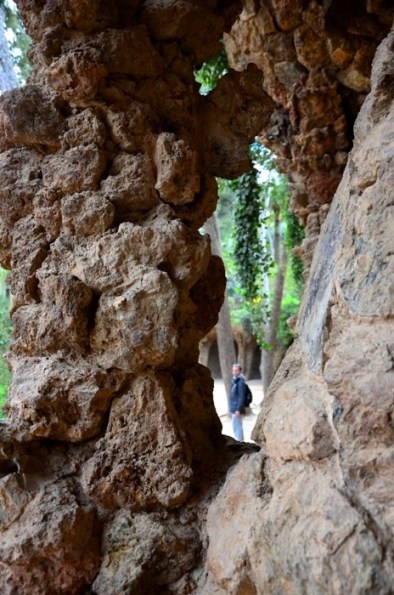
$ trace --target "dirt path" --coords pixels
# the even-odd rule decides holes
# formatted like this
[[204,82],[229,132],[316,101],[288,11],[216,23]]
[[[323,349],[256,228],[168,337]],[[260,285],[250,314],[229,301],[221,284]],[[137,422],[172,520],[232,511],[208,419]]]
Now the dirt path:
[[[246,442],[253,442],[251,439],[251,433],[257,419],[258,414],[260,410],[263,397],[261,382],[260,380],[251,380],[247,382],[253,394],[253,400],[249,415],[245,415],[243,422],[244,432],[244,437]],[[223,434],[234,437],[231,418],[227,414],[227,400],[223,381],[215,379],[214,390],[214,399],[215,407],[223,426]]]

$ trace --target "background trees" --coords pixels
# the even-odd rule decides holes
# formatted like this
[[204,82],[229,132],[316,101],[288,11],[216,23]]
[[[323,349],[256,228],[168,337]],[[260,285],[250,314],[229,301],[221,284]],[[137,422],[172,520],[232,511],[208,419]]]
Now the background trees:
[[[212,237],[216,252],[222,256],[225,264],[227,280],[226,298],[217,328],[219,356],[222,373],[227,389],[230,355],[233,349],[233,339],[226,311],[229,306],[232,324],[242,324],[246,332],[251,328],[262,348],[261,371],[264,394],[267,389],[287,347],[293,339],[291,320],[295,318],[299,305],[303,284],[302,261],[291,253],[294,247],[301,243],[304,236],[303,229],[296,218],[289,210],[289,188],[286,178],[277,171],[273,154],[256,141],[250,148],[251,169],[236,180],[219,180],[219,201],[217,211],[211,222],[205,228]],[[219,79],[229,71],[224,49],[219,55],[206,63],[196,74],[196,80],[201,84],[200,93],[205,96],[215,87]],[[216,244],[220,237],[220,250]]]
[[264,390],[266,390],[293,336],[288,320],[297,313],[303,285],[301,260],[292,254],[293,248],[301,242],[304,236],[302,228],[288,206],[289,189],[286,179],[276,171],[274,155],[256,142],[251,149],[252,169],[235,181],[221,181],[219,205],[217,214],[223,240],[223,256],[227,270],[229,299],[234,323],[242,323],[247,329],[251,326],[262,349],[261,372]]

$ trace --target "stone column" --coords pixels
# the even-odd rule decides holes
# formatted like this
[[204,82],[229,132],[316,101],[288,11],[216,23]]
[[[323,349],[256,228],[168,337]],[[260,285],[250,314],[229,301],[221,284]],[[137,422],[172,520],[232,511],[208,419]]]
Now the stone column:
[[[216,322],[225,289],[222,261],[211,255],[209,238],[197,230],[216,208],[216,185],[212,172],[206,173],[204,158],[206,143],[200,125],[202,106],[193,74],[194,65],[217,53],[225,19],[210,12],[208,1],[196,9],[189,3],[162,3],[120,2],[20,1],[19,5],[33,42],[34,72],[27,86],[3,95],[0,108],[1,234],[1,264],[11,269],[14,334],[9,356],[13,377],[7,405],[7,422],[2,429],[0,504],[0,580],[6,593],[76,593],[90,585],[99,571],[101,531],[107,556],[122,548],[127,578],[107,560],[96,578],[95,593],[110,593],[125,588],[135,592],[155,582],[145,564],[156,565],[157,581],[174,581],[194,563],[198,547],[193,529],[169,528],[165,511],[180,507],[198,483],[201,470],[211,467],[222,442],[220,422],[213,407],[211,375],[198,362],[198,342]],[[145,533],[146,549],[136,555],[134,539]],[[171,567],[168,556],[180,557],[178,551],[190,552]],[[149,519],[141,514],[156,511]]]

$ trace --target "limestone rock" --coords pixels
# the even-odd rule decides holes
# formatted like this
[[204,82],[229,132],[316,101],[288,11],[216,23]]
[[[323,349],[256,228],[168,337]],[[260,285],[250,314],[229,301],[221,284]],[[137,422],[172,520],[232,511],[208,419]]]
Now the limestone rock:
[[33,198],[42,186],[42,175],[40,165],[41,160],[38,153],[34,150],[22,149],[12,149],[1,154],[0,159],[0,173],[2,181],[2,186],[0,192],[0,214],[3,220],[8,226],[12,227],[17,220],[31,213],[32,209]]
[[106,162],[105,155],[95,145],[88,145],[71,148],[63,154],[58,154],[54,156],[49,156],[43,160],[41,165],[43,177],[43,183],[45,187],[58,191],[61,195],[70,194],[87,190],[95,190],[106,166]]
[[124,106],[120,106],[112,105],[106,113],[106,119],[113,139],[123,151],[134,153],[150,147],[154,142],[154,136],[151,129],[157,126],[157,117],[151,108],[148,103],[143,103],[136,101],[129,102]]
[[0,531],[0,573],[3,593],[11,595],[16,592],[28,592],[33,594],[68,593],[76,593],[91,583],[97,571],[99,560],[98,542],[94,529],[96,519],[94,510],[91,505],[83,501],[78,495],[76,487],[71,481],[64,481],[54,485],[48,484],[42,488],[31,502],[24,507],[20,516],[9,528]]
[[40,280],[49,274],[59,274],[63,271],[76,276],[89,287],[99,293],[117,290],[128,285],[136,265],[153,266],[165,271],[175,283],[188,287],[194,284],[205,271],[210,256],[208,239],[193,231],[177,220],[166,219],[165,212],[159,210],[142,225],[122,223],[116,231],[111,231],[102,236],[90,238],[62,237],[51,245],[50,253],[39,273]]
[[[380,542],[364,521],[362,511],[356,509],[332,482],[342,481],[335,466],[330,467],[330,477],[319,466],[306,468],[302,463],[289,463],[279,466],[270,463],[261,469],[262,454],[256,454],[243,459],[228,475],[226,482],[209,509],[207,527],[209,538],[207,565],[210,573],[199,586],[200,593],[239,593],[242,589],[257,593],[274,592],[307,593],[352,591],[356,580],[361,589],[385,592],[390,588],[390,574],[382,566],[377,583],[373,568],[380,564]],[[256,512],[259,523],[248,521],[251,509]],[[353,569],[353,573],[343,572],[344,566]],[[236,533],[237,539],[231,538]]]
[[57,193],[56,191],[47,188],[43,188],[35,194],[33,201],[33,209],[34,217],[37,222],[45,231],[45,239],[49,243],[54,240],[60,235],[61,225],[61,219],[60,204]]
[[80,352],[86,349],[88,342],[88,313],[93,298],[91,290],[75,277],[61,276],[46,277],[44,282],[40,283],[40,303],[23,306],[17,309],[13,317],[15,329],[13,353],[21,353],[29,355],[41,355],[46,353],[54,353],[63,349],[72,349]]
[[62,199],[61,204],[61,217],[64,233],[81,237],[93,235],[101,234],[110,228],[114,220],[114,206],[106,197],[98,193],[87,191],[73,194]]
[[105,126],[93,109],[88,108],[76,113],[67,119],[67,128],[61,138],[63,144],[65,148],[77,147],[81,144],[88,145],[102,146],[104,144],[106,137],[106,130]]
[[[62,111],[63,104],[60,98],[36,85],[27,85],[21,89],[16,89],[8,92],[3,95],[0,102],[0,121],[1,141],[0,146],[1,150],[13,147],[46,147],[57,148],[59,144],[59,136],[63,129],[65,121]],[[35,117],[30,117],[33,112]]]
[[[120,385],[121,375],[117,373],[107,373],[98,367],[81,362],[77,366],[59,358],[31,357],[18,360],[13,366],[13,376],[7,406],[7,411],[10,421],[10,427],[14,429],[15,433],[27,440],[31,440],[36,437],[43,437],[74,442],[86,440],[100,432],[111,401]],[[32,380],[27,386],[27,381],[31,376]]]
[[120,511],[115,516],[114,521],[105,527],[103,539],[103,562],[100,571],[93,584],[94,591],[99,595],[103,595],[109,592],[149,592],[163,584],[172,583],[193,567],[197,560],[199,545],[198,536],[193,528],[186,525],[172,524],[158,515],[141,513],[132,515],[124,511]]
[[134,374],[148,367],[167,367],[173,362],[177,343],[177,335],[174,323],[174,314],[178,300],[178,292],[166,273],[141,266],[135,266],[129,277],[127,286],[120,291],[103,295],[99,301],[94,323],[94,327],[90,337],[91,346],[99,364],[106,369],[117,368]]
[[126,153],[120,153],[113,161],[109,174],[101,183],[101,188],[106,197],[112,202],[119,216],[123,219],[134,216],[141,211],[147,211],[153,208],[159,204],[159,198],[154,188],[155,184],[153,169],[151,164],[147,156],[142,154],[130,155]]
[[67,101],[72,101],[76,104],[80,103],[82,104],[95,96],[98,91],[104,86],[106,78],[109,72],[104,59],[99,49],[92,47],[82,49],[77,48],[66,53],[55,59],[51,64],[46,76],[47,82],[55,92],[59,94]]
[[157,181],[155,187],[164,202],[176,204],[184,204],[193,201],[195,194],[199,191],[200,187],[199,176],[197,172],[197,154],[182,140],[177,140],[174,134],[164,133],[158,137],[155,152],[155,161],[157,169]]
[[44,230],[31,215],[19,220],[13,229],[11,246],[12,254],[11,262],[12,272],[10,276],[10,286],[13,297],[13,307],[16,308],[21,305],[35,301],[37,293],[37,280],[36,273],[47,255],[48,246]]
[[192,473],[190,466],[190,453],[181,432],[171,397],[174,388],[166,375],[155,375],[146,373],[142,376],[136,376],[130,385],[128,392],[113,402],[109,422],[105,435],[96,445],[96,451],[92,458],[85,464],[83,472],[83,484],[92,498],[106,508],[123,508],[134,511],[153,509],[157,507],[171,508],[179,506],[187,497],[189,490]]

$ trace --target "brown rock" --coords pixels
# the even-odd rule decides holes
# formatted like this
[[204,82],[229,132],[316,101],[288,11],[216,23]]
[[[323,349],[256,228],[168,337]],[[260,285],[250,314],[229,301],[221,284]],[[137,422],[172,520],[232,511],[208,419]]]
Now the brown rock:
[[[13,378],[7,403],[7,410],[11,426],[17,434],[27,440],[40,437],[78,442],[88,439],[100,433],[112,398],[119,387],[120,374],[107,374],[101,368],[82,362],[68,362],[58,357],[21,358],[13,364]],[[30,377],[34,378],[26,389],[26,379]]]
[[88,316],[93,297],[92,291],[77,278],[72,276],[49,276],[40,282],[39,289],[40,303],[23,306],[17,309],[13,317],[15,330],[13,351],[29,355],[38,355],[55,352],[64,349],[71,349],[78,352],[86,349],[88,342]]
[[65,148],[76,147],[81,144],[86,145],[93,145],[101,147],[104,143],[106,138],[106,129],[104,124],[99,118],[93,109],[87,108],[75,114],[67,119],[67,129],[62,136],[62,142]]
[[106,120],[113,139],[119,146],[122,150],[133,153],[138,152],[147,148],[154,144],[154,137],[150,129],[157,125],[157,118],[148,104],[133,101],[127,103],[126,107],[111,106],[106,113]]
[[169,376],[146,373],[134,378],[127,393],[113,403],[106,435],[97,443],[95,455],[85,464],[83,472],[83,484],[92,498],[106,508],[125,508],[129,510],[149,510],[157,507],[172,508],[180,506],[187,499],[192,473],[190,466],[190,453],[182,436],[172,401],[173,386]]
[[76,487],[69,481],[63,481],[56,485],[50,484],[44,486],[30,503],[22,507],[20,516],[11,527],[0,533],[0,573],[3,591],[6,595],[17,592],[28,592],[32,594],[69,593],[77,593],[89,585],[97,572],[99,561],[98,539],[94,534],[96,516],[93,507],[85,502],[78,496]]
[[197,170],[197,154],[189,147],[185,141],[176,139],[175,135],[168,133],[162,133],[157,140],[155,152],[155,162],[157,170],[157,181],[155,187],[163,201],[177,205],[182,205],[193,201],[196,193],[200,190],[200,182]]
[[44,229],[37,223],[32,215],[19,220],[13,229],[11,251],[12,249],[12,257],[11,262],[12,272],[9,279],[11,291],[13,295],[13,307],[16,308],[23,304],[35,301],[37,293],[37,280],[36,273],[47,255],[48,247]]
[[[59,136],[64,127],[65,119],[62,113],[63,104],[60,98],[54,94],[35,85],[27,85],[21,89],[15,89],[6,93],[1,97],[0,106],[0,123],[1,139],[0,146],[1,150],[13,147],[57,148],[59,144]],[[30,117],[33,112],[35,117]]]
[[164,584],[174,582],[194,566],[197,560],[199,545],[199,539],[193,527],[177,524],[173,524],[163,519],[157,514],[131,514],[121,510],[115,516],[114,521],[105,527],[103,539],[103,563],[93,585],[95,592],[99,595],[113,591],[118,592],[147,592]]
[[99,364],[107,369],[115,367],[134,374],[149,367],[167,367],[173,363],[177,344],[177,335],[174,323],[174,313],[178,300],[178,294],[175,287],[166,273],[141,266],[134,266],[126,286],[114,293],[107,293],[99,299],[94,325],[90,338],[91,348]]
[[106,167],[106,159],[103,152],[93,145],[87,145],[69,149],[63,154],[59,154],[45,158],[41,163],[44,186],[57,191],[61,194],[70,194],[87,190],[93,190],[97,189],[100,179]]
[[61,225],[61,219],[60,202],[56,191],[48,188],[43,188],[35,194],[33,201],[34,217],[37,222],[45,231],[45,237],[48,243],[56,239],[60,235]]
[[120,153],[114,160],[108,175],[101,183],[101,190],[110,200],[115,207],[117,213],[123,220],[142,211],[146,211],[151,209],[159,204],[159,199],[154,187],[155,183],[154,175],[152,165],[147,156],[142,154],[130,155],[126,153]]
[[101,234],[110,228],[114,219],[114,206],[106,197],[100,194],[91,192],[82,192],[63,198],[61,202],[61,215],[63,231],[67,234],[83,237],[92,235]]
[[40,189],[42,185],[41,163],[41,159],[39,155],[36,151],[27,149],[12,149],[5,152],[0,155],[0,174],[2,182],[0,193],[0,214],[5,224],[10,227],[19,219],[31,213],[33,209],[33,200],[34,196]]
[[40,278],[49,274],[77,274],[78,278],[95,291],[99,293],[117,290],[127,286],[136,266],[140,265],[158,267],[167,272],[175,283],[188,287],[194,284],[205,270],[210,256],[208,241],[197,232],[192,231],[179,221],[166,219],[166,208],[159,209],[142,226],[129,223],[122,223],[117,231],[111,231],[101,237],[88,238],[62,237],[52,244],[50,253],[40,272]]
[[54,91],[59,94],[67,101],[71,101],[77,104],[92,99],[105,83],[105,79],[109,72],[108,68],[100,51],[96,48],[90,47],[91,48],[76,49],[65,54],[53,61],[47,72],[47,82]]

